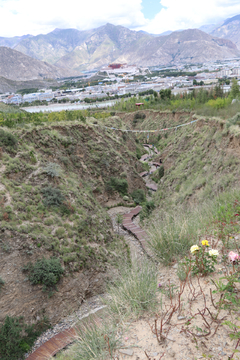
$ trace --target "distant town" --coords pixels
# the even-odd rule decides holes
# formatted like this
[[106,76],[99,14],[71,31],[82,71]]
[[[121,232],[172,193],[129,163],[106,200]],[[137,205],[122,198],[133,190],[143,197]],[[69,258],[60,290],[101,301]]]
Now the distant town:
[[181,93],[188,92],[203,87],[209,89],[220,83],[224,92],[229,92],[232,78],[237,78],[240,82],[240,59],[230,59],[228,60],[211,63],[195,65],[187,65],[168,67],[156,67],[150,68],[133,65],[123,64],[110,64],[99,71],[86,72],[81,77],[66,79],[59,79],[59,88],[53,89],[24,89],[20,90],[16,93],[10,93],[0,94],[0,101],[7,104],[18,105],[22,107],[41,105],[47,105],[50,103],[89,103],[120,98],[122,97],[140,94],[141,95],[151,90],[158,92],[163,89],[170,89],[174,95]]

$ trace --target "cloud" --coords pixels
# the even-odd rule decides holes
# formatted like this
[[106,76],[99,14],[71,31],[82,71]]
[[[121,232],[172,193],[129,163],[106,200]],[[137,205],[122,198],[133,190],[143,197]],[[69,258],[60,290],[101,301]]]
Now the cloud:
[[173,30],[193,28],[197,28],[204,24],[215,23],[240,13],[240,4],[239,0],[208,0],[194,1],[190,2],[189,0],[161,0],[161,5],[165,7],[145,26],[140,28],[146,31],[158,34],[167,30]]
[[8,36],[21,35],[30,33],[34,35],[41,33],[46,33],[53,30],[56,26],[60,28],[75,28],[81,30],[89,29],[103,25],[108,22],[118,25],[129,27],[145,26],[147,22],[141,10],[141,0],[118,0],[117,3],[110,0],[68,0],[66,3],[58,0],[43,0],[39,1],[27,0],[0,0],[0,15],[1,31],[0,36]]
[[55,28],[75,28],[79,30],[85,30],[98,27],[109,22],[115,25],[121,25],[133,29],[139,30],[141,29],[149,32],[158,34],[167,30],[175,30],[187,28],[195,28],[208,23],[215,23],[219,21],[235,15],[240,14],[240,0],[198,0],[194,1],[184,0],[158,0],[163,7],[159,13],[151,20],[145,19],[142,10],[142,0],[118,0],[115,2],[111,0],[68,0],[64,2],[59,0],[43,0],[39,1],[27,0],[0,0],[0,36],[12,36],[28,34],[36,35],[41,33],[45,34],[51,31]]

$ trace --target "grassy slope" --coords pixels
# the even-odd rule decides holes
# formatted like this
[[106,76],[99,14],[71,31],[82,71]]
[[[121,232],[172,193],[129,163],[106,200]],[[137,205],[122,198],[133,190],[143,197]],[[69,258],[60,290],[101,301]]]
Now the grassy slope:
[[[112,233],[110,219],[101,204],[106,203],[110,198],[122,200],[119,195],[107,193],[105,185],[111,176],[126,178],[129,184],[129,192],[136,187],[144,187],[144,183],[136,173],[141,170],[141,166],[136,164],[136,147],[129,139],[115,138],[94,128],[75,123],[66,125],[62,125],[34,128],[30,131],[22,130],[13,130],[14,134],[19,138],[18,148],[13,151],[6,148],[1,161],[2,174],[1,178],[2,188],[0,193],[2,201],[1,214],[1,229],[10,231],[15,236],[21,235],[21,239],[26,239],[26,251],[36,253],[38,248],[43,247],[54,255],[59,256],[71,270],[77,270],[88,267],[104,268],[106,262],[115,264],[118,257],[126,252],[126,248],[123,242]],[[49,185],[60,190],[64,197],[69,211],[65,211],[55,206],[46,207],[43,203],[43,195],[42,190]],[[58,164],[61,168],[61,176],[54,178],[44,173],[44,168],[51,162]],[[7,244],[7,237],[2,233],[2,250]],[[10,202],[7,209],[6,202],[10,197]]]

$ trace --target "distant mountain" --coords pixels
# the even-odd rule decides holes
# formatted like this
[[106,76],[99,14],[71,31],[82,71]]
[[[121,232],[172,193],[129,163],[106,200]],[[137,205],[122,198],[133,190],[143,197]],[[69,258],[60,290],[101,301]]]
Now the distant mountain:
[[[112,62],[119,62],[146,66],[157,65],[204,62],[214,60],[218,60],[240,56],[238,49],[230,40],[220,39],[206,33],[197,29],[191,29],[180,31],[176,31],[166,35],[152,35],[142,31],[133,31],[121,26],[115,26],[111,24],[107,24],[98,28],[85,31],[79,31],[75,29],[56,29],[52,32],[48,34],[28,37],[22,40],[15,46],[15,50],[20,51],[25,54],[39,60],[44,61],[59,67],[59,72],[62,72],[61,68],[67,68],[69,72],[75,71],[90,70],[95,68],[99,68]],[[35,73],[38,73],[45,74],[43,70]],[[14,76],[18,76],[16,71]]]
[[75,72],[64,69],[61,69],[57,67],[32,58],[20,52],[10,48],[6,47],[0,47],[0,76],[11,80],[24,81],[36,79],[40,80],[47,79],[54,79],[62,77],[69,76]]
[[4,46],[8,47],[13,48],[18,45],[21,41],[26,39],[32,37],[32,35],[26,35],[22,36],[8,37],[0,37],[0,46]]
[[95,30],[85,31],[79,31],[75,29],[55,29],[55,30],[45,35],[39,35],[31,37],[24,39],[17,44],[14,49],[34,58],[53,64],[57,61],[62,57],[72,51],[78,46],[82,44]]
[[222,24],[207,24],[205,25],[201,25],[203,26],[199,27],[199,30],[203,31],[209,34],[213,31],[219,26]]
[[146,66],[161,65],[192,62],[192,63],[223,59],[240,56],[240,54],[237,48],[231,41],[214,37],[196,29],[192,29],[174,32],[169,35],[156,37],[149,34],[132,31],[121,26],[114,26],[109,24],[100,28],[79,46],[74,50],[57,61],[56,65],[78,70],[98,68],[111,62],[120,62]]
[[221,38],[229,39],[230,40],[237,45],[237,46],[240,50],[240,15],[238,15],[228,19],[220,26],[215,29],[211,32],[211,35]]
[[216,38],[197,29],[190,29],[179,32],[179,31],[171,33],[170,35],[153,38],[145,42],[144,46],[138,47],[132,46],[128,52],[116,59],[116,61],[122,61],[146,65],[160,65],[184,63],[196,63],[239,56],[240,54],[235,44],[234,44],[229,40]]
[[78,70],[98,68],[104,65],[106,65],[117,60],[121,55],[130,52],[132,48],[138,49],[150,40],[156,38],[149,34],[130,30],[122,26],[115,26],[111,24],[107,24],[96,29],[82,44],[78,46],[70,53],[66,55],[56,62],[56,66],[66,67],[70,70],[72,68]]

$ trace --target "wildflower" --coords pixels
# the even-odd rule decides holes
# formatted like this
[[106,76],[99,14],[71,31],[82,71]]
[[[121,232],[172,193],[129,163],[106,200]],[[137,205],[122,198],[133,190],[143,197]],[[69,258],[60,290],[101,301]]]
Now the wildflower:
[[219,254],[218,250],[211,249],[213,250],[209,250],[209,255],[213,257],[214,256],[218,256]]
[[162,287],[162,284],[160,282],[158,285],[158,288]]
[[202,240],[202,244],[203,246],[207,246],[208,248],[209,244],[207,240]]
[[239,260],[239,255],[238,254],[233,252],[232,250],[228,255],[230,261],[234,262]]
[[193,245],[190,249],[191,253],[193,254],[200,249],[198,246],[199,245]]
[[235,214],[234,216],[239,216],[239,214]]

